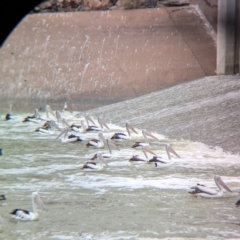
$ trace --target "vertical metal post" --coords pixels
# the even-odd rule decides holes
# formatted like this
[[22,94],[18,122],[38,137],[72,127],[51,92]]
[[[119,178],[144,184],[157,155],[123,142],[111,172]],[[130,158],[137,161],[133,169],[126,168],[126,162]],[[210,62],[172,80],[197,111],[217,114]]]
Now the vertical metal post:
[[235,66],[240,64],[235,61],[238,61],[237,55],[239,55],[239,51],[237,48],[238,44],[237,31],[238,24],[237,15],[238,15],[237,2],[239,0],[218,0],[218,17],[217,40],[217,74],[232,74],[236,73],[237,66]]

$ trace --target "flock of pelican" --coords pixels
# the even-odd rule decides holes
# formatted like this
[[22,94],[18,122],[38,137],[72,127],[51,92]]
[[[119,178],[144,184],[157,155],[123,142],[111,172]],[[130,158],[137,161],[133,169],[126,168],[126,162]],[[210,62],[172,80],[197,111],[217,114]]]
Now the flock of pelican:
[[[61,140],[62,143],[69,143],[87,141],[86,147],[104,148],[107,147],[109,152],[106,153],[98,151],[88,162],[84,163],[81,169],[84,170],[101,170],[105,167],[108,167],[107,160],[112,157],[112,149],[120,151],[116,143],[119,140],[132,140],[132,134],[139,134],[138,130],[133,127],[129,122],[125,123],[126,132],[118,132],[113,134],[110,138],[106,138],[103,133],[105,129],[110,130],[110,128],[106,122],[102,117],[98,117],[98,126],[94,121],[92,117],[87,114],[77,122],[71,124],[62,116],[62,112],[67,111],[67,103],[65,103],[62,111],[52,111],[48,104],[45,109],[46,117],[42,117],[39,113],[38,109],[35,110],[33,115],[25,117],[22,121],[26,122],[43,123],[41,127],[36,128],[35,132],[48,133],[52,133],[54,130],[60,132],[56,138]],[[168,158],[167,160],[156,154],[151,148],[149,141],[150,138],[158,141],[160,140],[150,132],[144,129],[141,132],[144,141],[139,141],[132,145],[132,148],[137,148],[141,149],[144,155],[134,155],[128,160],[133,163],[146,163],[148,164],[153,163],[156,168],[160,168],[173,163],[171,160],[171,154],[176,157],[180,158],[179,154],[174,150],[171,144],[165,144],[165,148]],[[216,190],[205,186],[205,185],[197,183],[198,184],[190,188],[188,193],[194,196],[199,196],[203,198],[213,198],[222,197],[225,191],[232,193],[234,192],[224,182],[221,177],[216,175],[214,177],[214,181],[218,189]],[[47,210],[37,191],[31,194],[32,211],[21,209],[15,209],[10,213],[13,218],[19,220],[32,221],[38,219],[37,204],[44,210],[47,211]],[[88,133],[86,132],[96,133],[96,138],[84,139],[78,133]],[[12,115],[12,105],[10,105],[9,112],[5,115],[4,120],[8,121],[14,118]],[[6,200],[5,195],[0,195],[0,201]],[[240,207],[240,199],[234,204],[238,207]],[[149,154],[151,154],[152,158],[149,158]]]

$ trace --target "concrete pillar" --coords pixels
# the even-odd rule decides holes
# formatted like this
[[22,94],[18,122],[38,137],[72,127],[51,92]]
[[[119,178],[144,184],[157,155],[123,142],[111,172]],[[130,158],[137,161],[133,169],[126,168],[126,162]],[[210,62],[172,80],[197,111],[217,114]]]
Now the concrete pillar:
[[236,49],[235,64],[236,62],[235,67],[235,73],[240,73],[240,0],[236,0],[237,2],[236,10],[237,8],[236,13],[237,22],[236,27]]
[[218,0],[218,16],[217,39],[217,74],[234,74],[239,72],[239,37],[238,39],[239,31],[239,23],[238,19],[239,13],[239,0]]

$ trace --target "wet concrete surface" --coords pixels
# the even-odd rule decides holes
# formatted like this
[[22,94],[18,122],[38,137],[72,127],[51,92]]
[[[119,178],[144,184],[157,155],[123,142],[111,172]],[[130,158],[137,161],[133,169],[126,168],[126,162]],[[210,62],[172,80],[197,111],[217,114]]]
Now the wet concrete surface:
[[65,100],[72,109],[83,110],[137,97],[155,91],[163,89],[209,75],[215,75],[216,61],[216,46],[211,30],[194,6],[179,8],[168,8],[146,9],[126,11],[122,10],[66,13],[51,13],[28,15],[16,28],[0,50],[0,70],[1,76],[0,89],[1,93],[0,100],[0,107],[8,109],[9,104],[13,103],[15,109],[34,109],[49,104],[55,105],[62,104]]

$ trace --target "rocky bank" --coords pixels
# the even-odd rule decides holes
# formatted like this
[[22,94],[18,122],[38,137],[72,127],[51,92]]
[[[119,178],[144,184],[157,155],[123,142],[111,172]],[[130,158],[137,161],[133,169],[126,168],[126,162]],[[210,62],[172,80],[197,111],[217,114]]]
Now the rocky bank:
[[39,5],[35,7],[32,13],[47,12],[67,12],[82,11],[103,10],[107,10],[124,9],[126,10],[144,8],[152,8],[164,6],[170,7],[173,6],[175,7],[178,6],[180,7],[189,5],[189,0],[45,0]]

